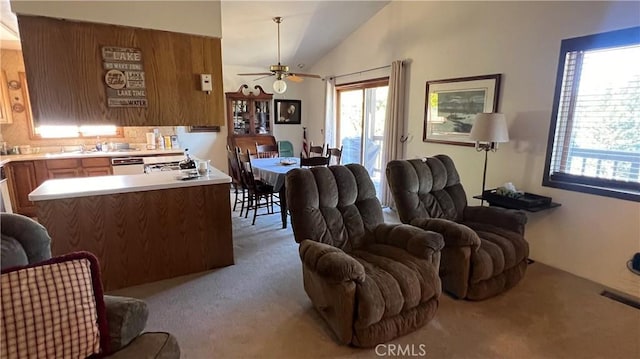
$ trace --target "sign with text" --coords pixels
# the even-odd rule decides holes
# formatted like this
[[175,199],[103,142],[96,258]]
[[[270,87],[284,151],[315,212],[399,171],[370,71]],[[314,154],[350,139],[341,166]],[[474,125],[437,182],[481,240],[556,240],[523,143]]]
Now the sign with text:
[[147,107],[145,77],[142,62],[142,55],[140,50],[135,48],[112,47],[106,46],[102,48],[103,65],[105,72],[104,80],[106,85],[107,95],[108,107]]

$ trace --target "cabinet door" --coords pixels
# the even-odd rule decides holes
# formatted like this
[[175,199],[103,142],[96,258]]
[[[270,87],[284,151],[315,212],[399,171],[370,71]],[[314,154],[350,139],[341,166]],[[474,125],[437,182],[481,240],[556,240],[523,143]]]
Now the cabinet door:
[[250,134],[251,128],[251,117],[250,106],[249,101],[236,99],[230,101],[231,106],[231,113],[233,124],[233,135],[245,135]]
[[0,123],[4,124],[8,124],[12,123],[12,108],[9,94],[9,90],[7,84],[7,80],[6,75],[4,70],[0,70]]
[[83,177],[81,169],[77,168],[70,168],[68,169],[49,169],[47,170],[48,176],[49,179],[62,178],[66,178]]
[[110,175],[112,174],[111,167],[92,167],[88,168],[83,168],[84,175],[88,177],[97,176],[105,176]]
[[270,113],[270,100],[256,100],[254,103],[254,134],[271,134]]
[[33,161],[19,161],[10,164],[10,172],[9,177],[10,183],[14,197],[14,211],[17,213],[32,217],[36,216],[36,208],[33,202],[29,201],[28,196],[39,184],[36,177],[36,173],[34,163]]

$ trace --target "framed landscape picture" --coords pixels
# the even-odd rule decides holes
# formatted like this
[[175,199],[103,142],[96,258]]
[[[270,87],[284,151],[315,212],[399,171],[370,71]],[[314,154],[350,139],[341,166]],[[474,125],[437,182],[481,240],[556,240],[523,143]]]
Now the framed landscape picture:
[[274,100],[275,112],[275,124],[301,124],[301,100],[295,100],[278,99]]
[[490,75],[430,81],[426,82],[425,114],[423,132],[423,141],[470,146],[475,143],[468,138],[477,113],[498,111],[498,105],[501,74]]

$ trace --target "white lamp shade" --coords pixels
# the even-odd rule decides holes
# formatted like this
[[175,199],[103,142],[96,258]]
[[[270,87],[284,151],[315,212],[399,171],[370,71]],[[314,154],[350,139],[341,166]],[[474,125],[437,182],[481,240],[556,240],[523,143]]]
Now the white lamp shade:
[[287,89],[287,85],[285,81],[281,79],[278,79],[274,81],[273,86],[274,91],[279,94],[283,94],[286,90]]
[[476,117],[470,133],[470,139],[479,142],[509,142],[508,130],[505,115],[501,113],[478,113]]

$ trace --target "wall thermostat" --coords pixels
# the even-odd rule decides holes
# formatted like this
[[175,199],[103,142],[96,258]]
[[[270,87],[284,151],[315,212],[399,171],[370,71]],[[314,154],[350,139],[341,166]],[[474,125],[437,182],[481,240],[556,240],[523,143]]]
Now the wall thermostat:
[[208,95],[212,90],[212,78],[211,74],[202,74],[200,75],[201,83],[201,91],[205,91]]

